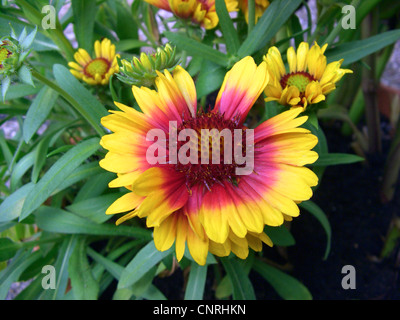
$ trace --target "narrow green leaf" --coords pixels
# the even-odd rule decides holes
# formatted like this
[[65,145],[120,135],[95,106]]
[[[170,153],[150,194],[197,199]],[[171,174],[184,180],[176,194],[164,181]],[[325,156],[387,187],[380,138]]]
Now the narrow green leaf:
[[246,272],[240,263],[234,258],[221,258],[221,261],[230,280],[233,290],[233,299],[238,300],[254,300],[256,299],[254,290],[251,282],[248,277]]
[[12,284],[17,281],[19,277],[26,268],[35,261],[40,258],[41,254],[39,251],[33,253],[26,251],[22,251],[22,248],[15,256],[8,265],[6,269],[2,270],[0,273],[0,300],[5,300],[8,292]]
[[264,228],[265,233],[269,236],[274,244],[280,246],[291,246],[295,244],[295,240],[294,238],[288,229],[284,226],[280,226],[274,227],[266,225]]
[[321,224],[325,231],[327,239],[327,243],[325,252],[324,256],[324,260],[326,260],[329,254],[331,246],[331,227],[328,219],[324,211],[316,204],[310,200],[306,201],[299,204],[300,207],[306,210],[314,216]]
[[75,249],[71,255],[69,263],[68,270],[71,281],[71,285],[74,292],[74,295],[77,300],[95,300],[98,298],[99,290],[99,283],[94,279],[92,271],[90,267],[86,253],[86,239],[82,237],[78,239],[78,243],[76,244]]
[[128,265],[127,265],[122,274],[120,280],[118,284],[118,288],[126,288],[132,285],[138,281],[145,273],[158,263],[164,258],[172,252],[172,248],[163,252],[159,251],[155,248],[154,241],[150,241],[146,246],[142,248]]
[[272,38],[291,16],[294,11],[298,8],[302,0],[293,0],[289,1],[285,0],[274,0],[268,7],[261,18],[258,21],[254,28],[240,47],[238,51],[238,55],[241,59],[246,56],[251,55],[258,50],[267,45]]
[[18,83],[17,84],[11,85],[8,90],[7,93],[7,100],[11,101],[12,100],[32,95],[37,94],[41,88],[39,87],[33,87],[30,85]]
[[179,48],[186,51],[189,55],[202,57],[226,68],[229,64],[229,57],[225,54],[221,52],[216,50],[209,46],[180,34],[167,31],[163,33],[167,38]]
[[22,41],[21,46],[23,50],[27,50],[32,44],[35,38],[37,31],[37,26],[35,26],[34,30],[27,35]]
[[52,193],[58,186],[62,184],[65,180],[79,165],[96,151],[99,147],[99,138],[93,138],[77,144],[74,148],[70,150],[59,159],[44,175],[29,194],[25,200],[22,211],[20,216],[20,220],[24,219],[42,204]]
[[100,122],[101,118],[109,114],[103,105],[74,77],[67,68],[57,63],[53,68],[53,73],[59,87],[65,92],[65,97],[68,101],[96,130],[99,134],[105,131],[101,129]]
[[22,179],[23,175],[33,166],[35,158],[35,153],[36,152],[32,151],[23,156],[14,166],[11,175],[10,187],[13,192],[23,183],[21,179]]
[[29,68],[25,65],[24,65],[19,69],[18,74],[18,76],[20,80],[24,83],[29,85],[34,86],[34,85],[31,72]]
[[87,251],[89,256],[94,260],[100,264],[117,280],[119,280],[122,273],[124,269],[124,267],[106,257],[105,257],[89,247],[88,246]]
[[146,239],[151,239],[151,231],[149,230],[135,227],[125,226],[118,226],[106,223],[98,224],[88,219],[80,217],[74,214],[57,208],[42,206],[36,212],[36,222],[38,227],[46,231],[55,233],[74,234],[107,235],[105,236],[123,236]]
[[115,43],[116,49],[117,52],[128,51],[134,49],[143,47],[149,45],[145,42],[140,40],[132,39],[125,39],[123,40],[118,41],[120,42]]
[[320,153],[319,156],[318,160],[311,165],[314,166],[325,166],[336,165],[349,164],[364,161],[364,158],[361,157],[356,155],[351,154],[337,153]]
[[375,52],[376,52],[389,45],[392,44],[400,39],[400,28],[395,30],[390,30],[363,40],[357,40],[341,44],[337,46],[326,51],[327,62],[338,61],[336,60],[344,59],[342,66],[348,65],[361,59]]
[[111,218],[111,215],[106,215],[105,212],[108,207],[117,199],[123,195],[123,193],[119,193],[115,192],[117,193],[112,193],[103,195],[96,197],[86,199],[78,202],[74,202],[74,203],[66,207],[67,210],[72,212],[84,218],[90,219],[92,221],[96,223],[102,223],[106,221]]
[[11,81],[10,77],[5,77],[1,82],[1,89],[2,101],[4,102],[6,100],[6,96],[9,88],[10,88]]
[[0,262],[2,261],[6,261],[14,257],[17,252],[21,247],[22,246],[18,243],[13,242],[11,239],[7,238],[0,238]]
[[311,300],[312,296],[308,289],[300,282],[296,279],[289,275],[257,259],[256,258],[253,265],[253,269],[269,282],[276,291],[283,299],[288,300]]
[[83,1],[79,0],[72,0],[71,2],[74,20],[74,32],[76,36],[78,43],[79,47],[84,49],[91,53],[93,49],[93,32],[95,20],[97,9],[96,0],[87,0]]
[[25,200],[27,196],[34,188],[34,183],[29,183],[24,185],[20,188],[7,197],[0,205],[0,222],[7,222],[19,217],[21,213]]
[[216,10],[219,20],[219,24],[225,40],[227,51],[233,54],[236,54],[240,46],[240,43],[237,30],[235,28],[232,20],[226,7],[226,4],[224,0],[215,0],[215,6]]
[[73,235],[74,236],[67,236],[63,241],[60,246],[57,258],[54,264],[55,271],[56,275],[56,284],[55,289],[48,289],[43,292],[41,299],[46,300],[61,300],[65,295],[65,293],[68,283],[69,276],[68,271],[68,267],[71,255],[75,248],[77,241],[77,236]]
[[184,300],[202,300],[204,292],[206,280],[207,272],[207,265],[203,266],[199,266],[196,262],[192,262],[190,269],[190,272],[188,282],[185,293]]
[[29,108],[24,121],[23,128],[23,136],[26,143],[28,143],[32,137],[46,119],[54,105],[58,97],[58,93],[45,85],[40,91]]
[[197,97],[200,98],[209,94],[219,89],[223,82],[226,72],[226,70],[220,66],[208,60],[204,60],[202,64],[201,70],[196,81],[196,85]]

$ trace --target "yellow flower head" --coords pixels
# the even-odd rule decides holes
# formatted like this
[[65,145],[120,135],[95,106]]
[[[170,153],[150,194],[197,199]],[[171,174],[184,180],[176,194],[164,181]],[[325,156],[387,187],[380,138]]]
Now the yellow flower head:
[[96,56],[94,59],[89,55],[87,51],[81,48],[80,47],[74,56],[76,62],[69,62],[68,65],[73,69],[70,69],[71,73],[77,78],[91,85],[106,85],[109,81],[111,75],[119,71],[117,60],[118,54],[115,54],[115,45],[113,45],[109,39],[103,39],[101,42],[96,40],[94,47]]
[[[182,19],[186,20],[190,20],[194,23],[200,25],[206,29],[211,29],[217,26],[218,22],[219,22],[215,7],[215,0],[144,0],[147,2],[159,8],[172,12],[176,16]],[[237,5],[237,0],[225,0],[226,5],[229,12],[236,11]]]
[[[262,16],[265,10],[266,10],[270,3],[268,0],[255,0],[255,23],[257,23],[258,19]],[[239,0],[239,6],[240,10],[244,13],[244,15],[247,23],[248,21],[248,0]]]
[[339,81],[346,73],[352,73],[352,70],[340,68],[343,60],[335,61],[328,64],[324,53],[327,47],[326,43],[322,48],[316,43],[310,48],[307,42],[302,42],[298,48],[296,53],[292,46],[287,51],[287,59],[289,67],[289,72],[286,70],[279,51],[276,47],[272,47],[264,57],[270,76],[270,81],[265,90],[266,98],[266,102],[274,100],[280,104],[292,107],[301,107],[305,110],[308,105],[317,103],[324,100],[327,94],[336,89],[335,83]]

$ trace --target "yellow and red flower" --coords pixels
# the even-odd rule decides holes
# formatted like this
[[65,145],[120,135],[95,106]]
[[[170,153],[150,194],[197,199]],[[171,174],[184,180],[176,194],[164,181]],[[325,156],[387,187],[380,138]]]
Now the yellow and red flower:
[[77,52],[74,55],[76,62],[70,62],[67,64],[71,67],[70,72],[77,78],[91,85],[104,85],[108,84],[110,76],[119,71],[117,60],[118,54],[115,53],[115,45],[111,44],[110,40],[105,38],[101,42],[97,40],[94,45],[95,54],[95,58],[92,58],[86,50],[79,48]]
[[[232,132],[236,130],[246,135],[249,130],[244,124],[248,113],[267,85],[269,78],[265,61],[258,66],[250,56],[236,63],[226,75],[213,109],[202,111],[198,108],[195,84],[189,74],[178,65],[171,74],[167,69],[155,79],[157,90],[133,86],[132,91],[142,112],[116,102],[119,111],[109,111],[113,114],[102,118],[102,125],[114,132],[101,138],[101,145],[109,151],[100,162],[100,167],[117,174],[117,178],[110,182],[109,187],[124,187],[129,191],[107,209],[106,214],[126,213],[117,220],[118,224],[134,217],[146,218],[147,227],[154,228],[154,240],[156,248],[161,251],[168,250],[174,243],[178,261],[183,257],[186,245],[191,255],[198,264],[205,265],[208,252],[220,256],[227,256],[231,252],[243,259],[247,257],[250,248],[260,252],[263,242],[272,247],[272,241],[264,232],[265,225],[276,226],[299,215],[298,203],[310,199],[312,192],[311,187],[317,185],[318,177],[304,165],[316,162],[318,154],[311,150],[317,143],[317,138],[307,130],[299,127],[307,120],[306,116],[298,117],[300,109],[289,110],[264,122],[253,130],[253,169],[248,174],[238,175],[236,170],[242,165],[237,161],[205,164],[200,161],[196,164],[171,161],[174,152],[185,151],[182,140],[172,144],[171,123],[175,124],[176,134],[187,128],[198,134],[204,129]],[[158,149],[158,157],[165,153],[165,160],[155,164],[148,159],[148,151],[155,143],[146,136],[153,128],[165,133],[165,149]],[[205,151],[208,156],[216,154],[210,142],[209,150],[201,149],[199,140],[199,152],[193,155],[198,161]],[[217,155],[222,158],[222,147]],[[243,148],[247,140],[239,148]]]
[[[206,29],[211,29],[217,26],[219,20],[216,12],[215,5],[215,0],[144,0],[147,2],[161,9],[172,12],[176,16],[184,20],[190,20],[194,23],[200,25]],[[225,0],[226,5],[229,12],[236,11],[237,9],[237,0]]]
[[266,102],[274,100],[280,104],[292,107],[300,107],[305,110],[308,105],[317,103],[325,100],[327,94],[336,89],[336,83],[347,73],[352,73],[351,69],[340,69],[343,59],[327,64],[327,60],[324,54],[328,44],[325,44],[322,48],[316,43],[310,48],[307,42],[302,42],[298,48],[296,53],[292,46],[287,51],[287,59],[289,67],[289,71],[287,71],[283,62],[279,50],[275,47],[270,48],[268,52],[264,57],[270,77],[270,81],[265,90]]

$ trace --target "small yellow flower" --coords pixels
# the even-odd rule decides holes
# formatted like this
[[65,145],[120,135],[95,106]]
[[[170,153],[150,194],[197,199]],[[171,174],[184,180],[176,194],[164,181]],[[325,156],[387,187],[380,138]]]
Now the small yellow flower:
[[96,40],[94,47],[96,56],[94,59],[89,55],[87,51],[81,48],[80,47],[74,56],[76,62],[69,62],[68,65],[73,69],[70,69],[71,73],[77,78],[91,85],[106,85],[109,81],[111,75],[119,71],[117,60],[120,54],[115,54],[115,45],[113,45],[109,39],[103,39],[102,42]]
[[[268,0],[255,0],[255,23],[257,23],[258,19],[262,16],[265,10],[266,10],[270,3]],[[240,10],[244,13],[244,15],[247,23],[248,21],[248,0],[239,0],[239,6]]]
[[287,51],[287,59],[289,67],[289,73],[285,67],[280,52],[276,47],[272,47],[264,57],[270,76],[270,81],[265,90],[266,102],[276,100],[279,104],[292,107],[301,107],[305,110],[308,105],[317,103],[325,100],[327,94],[336,89],[336,83],[347,73],[352,73],[352,70],[340,68],[344,59],[327,64],[326,57],[324,53],[327,47],[327,43],[322,48],[316,43],[310,48],[307,42],[302,42],[298,48],[296,53],[292,46]]
[[[194,23],[200,25],[206,29],[212,29],[217,26],[219,20],[216,12],[215,5],[215,0],[144,0],[147,2],[161,9],[166,10],[172,12],[176,16],[184,20],[190,20]],[[228,12],[237,11],[237,0],[225,0]]]

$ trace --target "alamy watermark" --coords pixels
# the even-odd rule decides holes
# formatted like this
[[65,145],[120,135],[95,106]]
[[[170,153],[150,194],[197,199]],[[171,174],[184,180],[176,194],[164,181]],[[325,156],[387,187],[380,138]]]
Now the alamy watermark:
[[354,266],[350,265],[346,265],[342,267],[341,273],[346,275],[342,278],[341,284],[343,289],[347,290],[350,289],[356,289],[356,270]]
[[54,266],[50,265],[46,265],[42,267],[41,273],[44,274],[45,274],[43,278],[41,283],[44,290],[52,289],[56,289],[56,271]]
[[[168,141],[164,130],[160,129],[152,129],[147,133],[146,140],[155,142],[146,150],[146,159],[150,165],[161,164],[180,164],[184,165],[193,164],[210,164],[210,157],[212,164],[221,164],[221,138],[223,138],[223,164],[236,164],[235,175],[248,175],[252,173],[254,168],[254,129],[233,129],[233,137],[231,129],[224,129],[220,131],[217,129],[200,129],[200,137],[196,130],[189,128],[181,129],[178,134],[177,121],[170,121]],[[178,142],[186,142],[181,144],[178,151]],[[243,138],[243,131],[245,134],[245,141]],[[245,156],[242,154],[245,148]],[[167,149],[168,151],[168,160],[167,157]]]
[[341,25],[343,29],[356,29],[356,10],[354,6],[350,5],[346,5],[342,7],[342,14],[345,14],[341,20]]
[[56,29],[56,10],[54,6],[50,5],[46,5],[42,7],[41,13],[45,14],[45,15],[42,19],[41,24],[43,29]]

